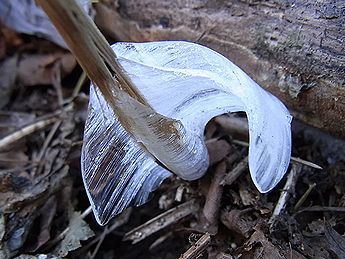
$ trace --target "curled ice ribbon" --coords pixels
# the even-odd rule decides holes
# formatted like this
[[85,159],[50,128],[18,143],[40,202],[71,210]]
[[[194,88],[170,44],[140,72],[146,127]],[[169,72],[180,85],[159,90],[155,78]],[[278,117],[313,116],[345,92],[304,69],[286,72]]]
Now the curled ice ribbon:
[[117,43],[112,46],[119,64],[147,105],[135,102],[124,93],[114,93],[119,110],[114,110],[107,102],[98,88],[91,84],[88,115],[85,127],[81,161],[82,177],[96,218],[99,224],[104,225],[114,216],[129,206],[142,204],[146,202],[150,193],[158,187],[162,181],[174,173],[184,179],[193,180],[200,178],[208,169],[208,155],[203,136],[205,124],[212,118],[223,113],[245,111],[249,125],[249,168],[253,182],[260,192],[265,193],[274,188],[287,171],[291,154],[291,116],[285,106],[275,97],[263,89],[239,68],[223,56],[208,48],[197,44],[178,41],[164,41],[145,43]]

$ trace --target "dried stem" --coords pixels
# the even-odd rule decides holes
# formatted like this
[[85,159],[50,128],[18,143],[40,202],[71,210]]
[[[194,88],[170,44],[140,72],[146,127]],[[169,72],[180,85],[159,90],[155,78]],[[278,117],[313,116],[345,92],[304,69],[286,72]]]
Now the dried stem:
[[322,167],[316,164],[309,161],[304,160],[300,158],[295,157],[291,157],[291,160],[297,163],[299,163],[313,168],[321,170],[323,169]]
[[71,97],[73,99],[78,95],[81,89],[83,84],[85,83],[86,79],[86,73],[83,71],[79,78],[75,87],[73,90]]
[[132,240],[134,244],[144,239],[148,236],[170,225],[191,214],[196,213],[199,207],[198,203],[194,199],[187,202],[169,210],[148,221],[142,225],[137,227],[134,229],[126,233],[123,240]]
[[54,123],[54,124],[45,140],[37,158],[38,166],[33,171],[33,175],[38,174],[40,173],[43,167],[43,158],[51,141],[52,141],[53,137],[59,128],[62,122],[62,120],[59,120]]
[[297,211],[299,208],[305,201],[311,192],[316,186],[316,183],[314,183],[310,185],[309,186],[307,190],[298,201],[294,207],[294,211]]
[[[113,111],[120,123],[133,138],[137,140],[144,150],[148,152],[168,168],[178,174],[182,174],[190,168],[183,168],[178,164],[170,162],[175,150],[179,147],[185,152],[190,154],[185,142],[182,137],[184,128],[180,121],[166,117],[158,113],[152,108],[127,75],[117,59],[116,55],[91,19],[74,0],[36,0],[37,2],[47,14],[90,79],[94,82],[94,86],[98,88]],[[157,136],[160,136],[160,143],[156,144]],[[192,157],[191,160],[195,161],[199,157]],[[188,166],[181,162],[182,167]]]
[[43,119],[28,125],[8,135],[2,139],[0,141],[0,150],[2,150],[19,140],[37,131],[41,130],[45,128],[51,124],[59,120],[60,119],[56,116],[48,118],[44,119]]
[[195,258],[207,248],[211,240],[210,234],[209,233],[205,233],[197,242],[182,255],[181,255],[179,259],[190,259]]
[[298,176],[301,170],[301,166],[298,164],[293,164],[291,169],[287,177],[287,180],[285,185],[282,191],[279,199],[276,205],[272,215],[269,221],[269,224],[273,224],[275,220],[280,214],[284,208],[285,208],[291,193],[293,190],[296,184]]
[[94,23],[74,0],[35,0],[47,14],[82,67],[89,77],[100,89],[108,103],[115,107],[118,105],[114,103],[114,97],[120,89],[115,81],[117,81],[123,90],[131,96],[143,104],[148,105],[145,99],[139,93],[129,78],[123,71],[116,58],[115,54],[112,50],[104,37]]
[[224,178],[220,183],[220,185],[231,185],[242,173],[247,168],[248,162],[248,157],[246,157],[240,161],[236,166],[236,167],[231,170]]
[[203,215],[207,222],[203,225],[213,234],[217,234],[218,224],[219,212],[221,199],[223,191],[223,186],[219,184],[223,180],[226,173],[226,162],[222,161],[216,166],[215,173],[212,179],[206,198],[205,204],[203,210]]
[[[322,170],[323,168],[320,166],[312,162],[295,157],[291,157],[291,161],[305,165],[313,168],[316,169]],[[237,144],[245,147],[249,147],[249,143],[245,141],[237,140],[235,140],[231,141],[235,144]]]

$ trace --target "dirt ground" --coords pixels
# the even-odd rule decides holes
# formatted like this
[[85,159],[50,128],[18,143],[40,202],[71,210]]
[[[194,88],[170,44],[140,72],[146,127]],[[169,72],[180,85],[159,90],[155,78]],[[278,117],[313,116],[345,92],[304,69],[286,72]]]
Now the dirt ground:
[[207,174],[200,180],[187,182],[175,177],[166,180],[145,205],[128,209],[102,228],[97,224],[90,209],[80,174],[80,154],[83,138],[83,128],[87,114],[88,94],[89,83],[71,55],[66,51],[46,41],[15,33],[2,27],[0,38],[0,205],[0,258],[195,258],[345,258],[345,142],[294,120],[293,125],[293,159],[286,176],[274,190],[267,194],[260,194],[255,188],[249,175],[247,163],[247,132],[246,119],[243,114],[226,115],[213,119],[204,130],[212,164]]

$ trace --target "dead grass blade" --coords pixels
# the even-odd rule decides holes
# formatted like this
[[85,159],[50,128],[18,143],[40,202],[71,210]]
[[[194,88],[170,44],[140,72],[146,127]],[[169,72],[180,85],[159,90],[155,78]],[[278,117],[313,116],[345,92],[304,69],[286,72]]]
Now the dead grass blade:
[[[320,166],[314,163],[300,158],[294,157],[292,155],[291,160],[292,161],[305,165],[313,168],[316,169],[322,170],[323,168]],[[232,142],[241,146],[248,147],[249,147],[249,143],[245,141],[237,140],[233,140]]]
[[13,143],[37,131],[41,130],[45,128],[51,124],[59,120],[60,119],[56,116],[54,117],[48,118],[40,120],[34,123],[28,125],[8,135],[2,139],[0,141],[0,150],[7,149],[5,148],[9,146]]
[[242,173],[247,168],[248,162],[248,157],[246,157],[240,161],[236,166],[236,167],[231,170],[224,178],[220,183],[220,185],[231,185]]
[[287,177],[287,180],[284,187],[282,191],[279,199],[276,205],[272,215],[268,223],[272,225],[275,221],[275,220],[280,214],[286,206],[287,203],[289,199],[291,193],[294,192],[294,188],[296,184],[298,177],[298,176],[301,171],[301,166],[297,164],[293,164],[291,169]]

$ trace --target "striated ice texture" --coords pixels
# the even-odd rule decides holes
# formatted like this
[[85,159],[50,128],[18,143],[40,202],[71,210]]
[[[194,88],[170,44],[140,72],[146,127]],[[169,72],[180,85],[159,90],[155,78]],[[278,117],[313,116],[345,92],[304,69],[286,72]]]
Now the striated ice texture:
[[[97,219],[100,224],[105,224],[112,217],[131,205],[140,205],[146,201],[150,192],[171,174],[167,169],[187,180],[193,180],[200,177],[206,172],[208,164],[208,155],[203,139],[204,126],[212,118],[223,113],[245,111],[248,118],[250,139],[249,156],[249,168],[254,183],[260,192],[268,192],[280,181],[288,168],[291,152],[291,134],[290,123],[292,118],[283,104],[275,97],[261,88],[239,68],[221,55],[205,47],[192,43],[167,41],[169,42],[135,43],[118,43],[112,46],[122,67],[144,98],[157,113],[175,121],[179,134],[170,137],[152,134],[140,134],[140,127],[132,126],[132,132],[127,132],[121,125],[117,116],[108,105],[99,91],[91,84],[89,113],[85,128],[82,156],[82,173],[87,192]],[[146,125],[145,121],[155,120],[156,114],[144,115],[139,111],[135,120],[140,125]],[[143,131],[150,132],[150,128],[142,126]],[[147,125],[158,125],[158,120]],[[166,154],[164,147],[170,149]],[[134,112],[138,109],[130,107]]]
[[148,198],[149,193],[159,186],[162,181],[172,174],[157,164],[137,143],[125,130],[118,121],[117,117],[108,105],[99,90],[91,85],[90,90],[90,99],[87,119],[84,132],[84,143],[81,156],[82,174],[88,196],[90,200],[97,221],[102,225],[108,222],[111,218],[131,205],[142,205]]

